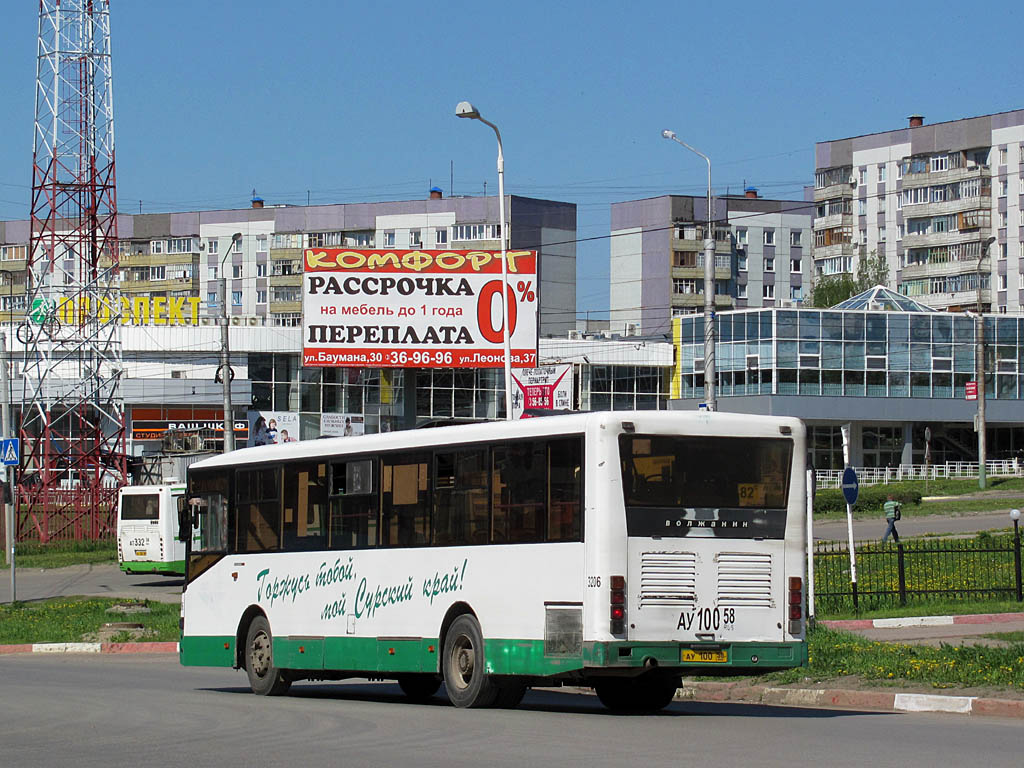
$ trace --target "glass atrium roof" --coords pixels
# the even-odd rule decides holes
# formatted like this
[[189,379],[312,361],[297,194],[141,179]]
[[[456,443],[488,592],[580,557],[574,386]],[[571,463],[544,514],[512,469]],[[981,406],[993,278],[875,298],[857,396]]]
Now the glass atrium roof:
[[899,312],[936,312],[937,310],[920,303],[908,297],[895,292],[881,285],[877,285],[832,307],[831,309],[888,311]]

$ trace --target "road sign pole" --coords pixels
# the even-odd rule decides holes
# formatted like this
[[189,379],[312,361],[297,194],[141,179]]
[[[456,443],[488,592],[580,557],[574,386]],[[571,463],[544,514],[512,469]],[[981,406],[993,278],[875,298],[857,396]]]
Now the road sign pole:
[[842,491],[847,504],[848,544],[853,602],[855,611],[859,610],[859,603],[857,583],[856,562],[853,528],[852,507],[856,503],[859,492],[859,482],[855,471],[851,466],[847,466],[844,470],[842,478]]
[[[15,525],[15,514],[14,507],[8,500],[7,493],[11,494],[13,501],[12,474],[10,466],[4,461],[4,481],[6,485],[3,502],[5,515],[5,540],[7,559],[10,570],[10,581],[11,603],[16,602]],[[0,331],[0,400],[2,400],[2,410],[0,410],[0,429],[5,437],[9,436],[12,431],[10,408],[10,389],[6,334]]]

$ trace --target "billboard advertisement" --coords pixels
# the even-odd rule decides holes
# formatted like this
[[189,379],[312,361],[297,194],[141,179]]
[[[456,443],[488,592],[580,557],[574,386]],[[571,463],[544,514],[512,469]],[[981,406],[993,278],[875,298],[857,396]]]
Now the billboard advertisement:
[[513,386],[512,405],[513,419],[524,418],[524,411],[528,409],[563,410],[571,410],[573,406],[573,373],[571,364],[563,364],[527,369],[512,369]]
[[[307,249],[304,253],[303,294],[303,365],[315,367],[428,367],[461,368],[502,367],[504,363],[503,340],[501,251],[458,251]],[[536,366],[537,334],[537,255],[535,251],[507,251],[510,340],[513,367]]]
[[320,436],[348,436],[363,435],[365,431],[364,415],[360,414],[340,413],[321,413]]
[[249,425],[250,445],[255,446],[280,444],[287,442],[295,442],[299,440],[299,416],[297,412],[252,410],[247,413]]

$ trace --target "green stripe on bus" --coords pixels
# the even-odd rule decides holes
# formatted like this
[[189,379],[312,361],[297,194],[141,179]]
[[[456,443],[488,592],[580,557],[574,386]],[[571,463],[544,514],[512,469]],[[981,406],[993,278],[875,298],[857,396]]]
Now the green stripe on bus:
[[235,636],[182,636],[179,642],[179,660],[182,665],[189,666],[214,666],[231,667],[235,666]]
[[[684,675],[688,669],[711,670],[742,667],[751,671],[796,667],[807,663],[807,644],[799,641],[784,643],[725,643],[720,646],[727,654],[727,661],[720,663],[681,662],[683,649],[702,646],[673,642],[584,642],[581,655],[545,656],[543,640],[485,639],[487,672],[498,675],[554,676],[575,670],[641,667],[654,660],[660,668],[678,669]],[[325,669],[358,672],[393,674],[440,671],[438,640],[431,638],[285,637],[275,637],[273,641],[274,665],[280,668],[303,670]],[[212,666],[234,666],[234,636],[218,637],[182,637],[180,657],[183,665]]]
[[164,573],[176,575],[184,575],[185,571],[185,564],[183,559],[182,561],[162,562],[128,561],[120,563],[120,569],[126,573]]

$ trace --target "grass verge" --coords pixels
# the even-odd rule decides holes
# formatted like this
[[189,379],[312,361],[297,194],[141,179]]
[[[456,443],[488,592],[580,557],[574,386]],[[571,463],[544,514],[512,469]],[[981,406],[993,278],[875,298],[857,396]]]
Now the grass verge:
[[[62,597],[39,602],[7,604],[0,605],[0,644],[48,643],[53,642],[80,642],[86,636],[99,631],[105,623],[130,621],[141,624],[148,631],[143,639],[147,641],[178,641],[180,605],[141,600],[151,612],[129,614],[107,613],[107,609],[125,600],[102,598]],[[113,643],[132,640],[126,632],[109,638]]]
[[[79,564],[117,562],[116,544],[111,540],[102,541],[76,541],[52,542],[45,545],[33,542],[18,542],[16,549],[16,564],[18,568],[56,568]],[[9,566],[4,557],[3,568],[8,570]]]
[[766,676],[772,681],[783,684],[800,682],[806,679],[821,681],[853,675],[870,682],[893,683],[904,681],[926,684],[938,689],[992,686],[1024,690],[1024,643],[998,648],[975,645],[929,647],[872,641],[849,633],[829,629],[819,625],[809,635],[809,667],[788,670]]
[[829,620],[892,618],[927,616],[941,616],[971,614],[1006,613],[1024,613],[1024,604],[1011,600],[974,600],[969,602],[936,600],[910,604],[905,606],[894,606],[862,611],[858,613],[850,611],[836,611],[825,614],[820,612],[815,618],[819,621]]

